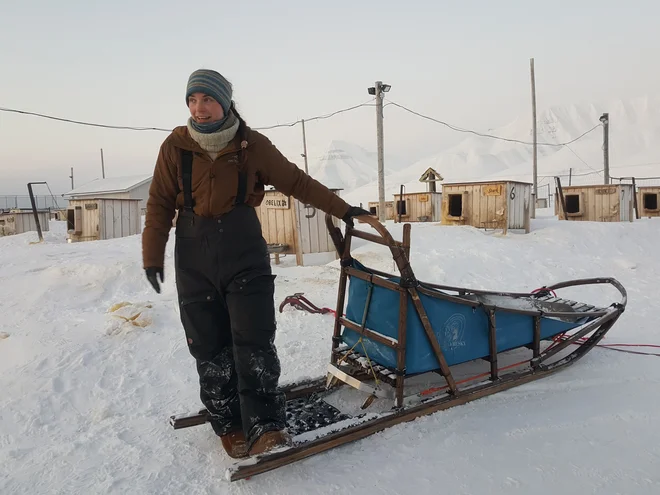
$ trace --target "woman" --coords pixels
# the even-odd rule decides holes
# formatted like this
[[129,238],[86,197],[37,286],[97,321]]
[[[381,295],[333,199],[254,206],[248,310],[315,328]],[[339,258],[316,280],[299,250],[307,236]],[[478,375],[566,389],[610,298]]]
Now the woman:
[[191,115],[186,126],[176,127],[161,145],[150,189],[142,241],[143,263],[149,283],[160,293],[158,278],[163,281],[164,251],[176,210],[175,272],[181,318],[191,355],[195,358],[199,376],[201,400],[209,412],[212,426],[230,456],[237,457],[259,454],[290,442],[285,423],[285,397],[278,389],[280,366],[274,342],[276,326],[273,277],[267,247],[255,209],[264,198],[264,185],[272,185],[281,192],[352,224],[352,217],[370,213],[360,208],[350,206],[338,196],[286,159],[266,137],[248,127],[237,111],[232,100],[232,85],[220,74],[211,70],[197,70],[190,75],[185,98]]

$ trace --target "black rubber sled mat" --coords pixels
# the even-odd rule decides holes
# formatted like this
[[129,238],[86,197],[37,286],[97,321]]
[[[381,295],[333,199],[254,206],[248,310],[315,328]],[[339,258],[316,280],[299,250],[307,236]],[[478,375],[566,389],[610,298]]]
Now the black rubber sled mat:
[[313,430],[324,427],[351,417],[314,395],[287,401],[286,408],[286,417],[288,432],[294,436]]

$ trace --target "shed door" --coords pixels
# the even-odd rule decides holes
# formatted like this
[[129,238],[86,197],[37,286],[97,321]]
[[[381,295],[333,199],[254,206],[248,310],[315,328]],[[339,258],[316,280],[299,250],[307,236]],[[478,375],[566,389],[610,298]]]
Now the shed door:
[[632,221],[633,200],[632,195],[632,187],[627,187],[621,186],[620,191],[620,221]]

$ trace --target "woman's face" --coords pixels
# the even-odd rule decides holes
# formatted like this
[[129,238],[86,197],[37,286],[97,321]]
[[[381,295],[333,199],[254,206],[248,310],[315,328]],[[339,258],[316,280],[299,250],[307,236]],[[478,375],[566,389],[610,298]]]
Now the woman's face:
[[188,101],[188,105],[191,116],[195,122],[200,124],[216,122],[220,120],[224,117],[224,112],[222,106],[211,96],[200,93],[194,93],[189,96]]

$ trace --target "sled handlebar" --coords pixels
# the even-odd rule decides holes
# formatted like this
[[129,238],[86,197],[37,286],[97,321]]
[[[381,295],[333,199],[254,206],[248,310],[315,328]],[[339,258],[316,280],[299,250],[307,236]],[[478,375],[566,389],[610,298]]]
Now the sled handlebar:
[[350,237],[356,237],[382,245],[389,248],[401,274],[405,279],[414,280],[415,278],[409,263],[410,231],[410,224],[404,224],[404,242],[396,241],[384,225],[375,217],[371,215],[361,215],[353,217],[353,219],[362,221],[372,227],[379,234],[375,234],[357,229],[349,224],[346,224],[346,232],[344,237],[339,228],[335,226],[332,215],[326,214],[326,225],[341,260],[346,262],[351,259],[350,250]]

